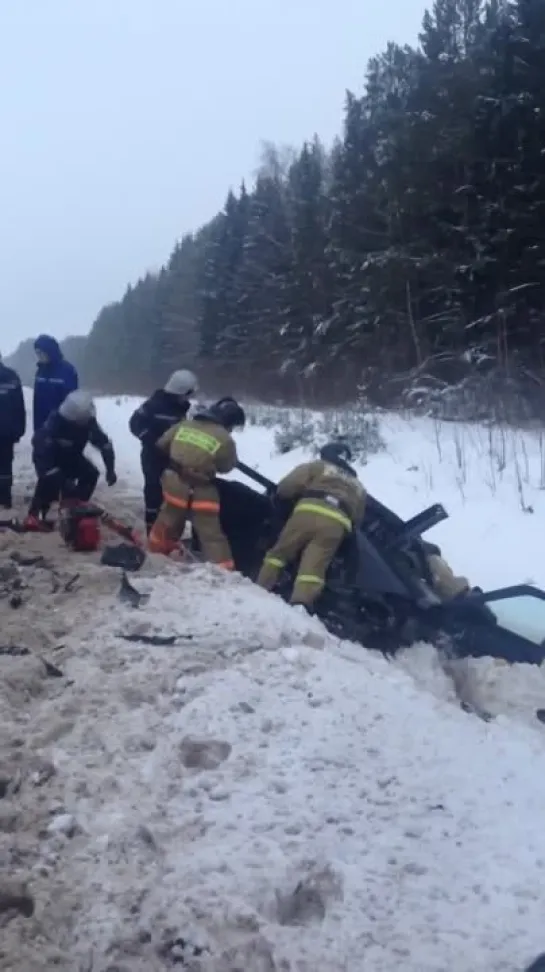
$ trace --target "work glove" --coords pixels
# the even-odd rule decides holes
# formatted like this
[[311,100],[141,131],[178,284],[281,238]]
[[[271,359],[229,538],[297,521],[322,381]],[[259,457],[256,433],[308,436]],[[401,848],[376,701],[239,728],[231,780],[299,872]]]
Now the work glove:
[[111,487],[115,485],[117,481],[117,476],[114,470],[111,469],[106,471],[106,482],[109,487]]

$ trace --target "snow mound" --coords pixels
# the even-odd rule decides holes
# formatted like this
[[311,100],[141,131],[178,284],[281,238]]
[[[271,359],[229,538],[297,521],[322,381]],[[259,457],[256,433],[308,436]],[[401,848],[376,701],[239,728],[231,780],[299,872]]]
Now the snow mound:
[[[542,731],[505,719],[486,725],[418,686],[401,667],[327,636],[321,625],[241,579],[204,566],[182,569],[151,557],[147,572],[133,581],[145,598],[138,611],[118,598],[119,575],[84,562],[82,589],[50,612],[64,619],[61,650],[63,678],[42,678],[39,699],[33,690],[13,706],[3,685],[0,826],[0,889],[0,965],[5,972],[90,969],[94,972],[150,972],[180,967],[195,972],[381,972],[402,965],[406,972],[487,972],[491,968],[518,972],[542,947],[542,891],[545,869],[545,833],[539,824],[545,799],[545,755]],[[43,628],[54,634],[40,593]]]
[[395,664],[410,674],[418,684],[441,700],[462,703],[470,709],[496,719],[507,717],[535,727],[536,711],[545,707],[545,664],[540,666],[525,664],[509,665],[502,660],[488,657],[449,660],[447,664],[434,645],[419,643],[396,654]]

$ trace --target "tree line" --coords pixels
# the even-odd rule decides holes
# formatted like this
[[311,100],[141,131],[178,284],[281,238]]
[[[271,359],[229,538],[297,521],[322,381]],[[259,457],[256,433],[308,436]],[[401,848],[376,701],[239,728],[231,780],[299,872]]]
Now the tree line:
[[160,273],[145,275],[116,302],[102,309],[78,354],[85,382],[107,392],[142,392],[161,382],[176,362],[197,368],[208,388],[274,400],[338,403],[362,392],[380,404],[395,404],[408,394],[448,396],[453,387],[505,388],[509,382],[540,398],[545,366],[545,3],[539,0],[437,0],[424,16],[418,47],[393,44],[368,63],[363,94],[346,93],[342,134],[329,149],[316,137],[294,152],[267,147],[253,187],[229,191],[223,209],[203,228],[180,239]]

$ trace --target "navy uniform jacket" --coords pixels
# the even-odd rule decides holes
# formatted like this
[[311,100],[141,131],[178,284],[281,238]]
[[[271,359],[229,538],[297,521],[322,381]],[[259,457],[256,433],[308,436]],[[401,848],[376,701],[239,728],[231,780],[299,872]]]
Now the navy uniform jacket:
[[34,434],[32,442],[32,456],[37,475],[41,477],[58,470],[62,474],[70,478],[77,473],[78,466],[84,451],[88,444],[96,448],[101,454],[107,471],[113,471],[115,464],[115,456],[112,443],[95,419],[85,425],[77,424],[64,418],[56,411],[50,415],[45,424]]
[[26,411],[23,392],[20,378],[14,370],[0,362],[0,439],[13,443],[17,442],[24,436],[26,429]]
[[132,434],[140,440],[142,448],[142,465],[145,473],[151,475],[159,475],[166,466],[166,458],[156,447],[156,443],[168,429],[177,424],[185,418],[190,408],[190,402],[160,388],[152,394],[132,415],[129,422],[129,427]]

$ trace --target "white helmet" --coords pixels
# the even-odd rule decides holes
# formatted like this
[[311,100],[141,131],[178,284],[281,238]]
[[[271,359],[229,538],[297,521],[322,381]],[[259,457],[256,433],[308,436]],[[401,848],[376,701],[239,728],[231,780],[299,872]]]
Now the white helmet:
[[181,369],[173,372],[164,387],[164,391],[179,396],[188,396],[198,390],[198,381],[194,373],[185,369]]
[[85,391],[79,389],[68,394],[66,398],[59,408],[59,414],[68,421],[83,425],[96,418],[96,410],[92,395]]

